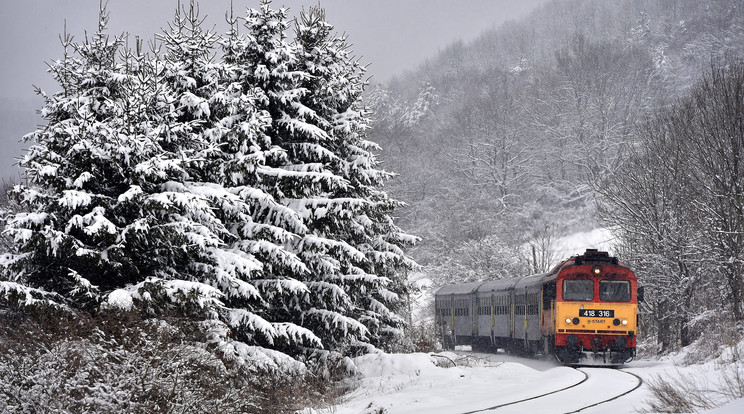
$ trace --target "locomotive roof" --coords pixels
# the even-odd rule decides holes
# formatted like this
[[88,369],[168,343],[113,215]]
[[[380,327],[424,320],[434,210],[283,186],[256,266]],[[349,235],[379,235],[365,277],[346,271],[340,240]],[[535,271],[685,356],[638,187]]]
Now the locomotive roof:
[[555,271],[563,267],[571,265],[594,264],[610,264],[618,266],[627,267],[615,257],[611,256],[606,252],[595,249],[586,249],[584,254],[571,257],[558,264],[554,270]]

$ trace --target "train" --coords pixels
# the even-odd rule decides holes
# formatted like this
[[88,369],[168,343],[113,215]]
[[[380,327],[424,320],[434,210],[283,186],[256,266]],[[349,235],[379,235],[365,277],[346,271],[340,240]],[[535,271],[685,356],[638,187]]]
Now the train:
[[435,292],[435,321],[438,338],[445,349],[453,349],[458,345],[470,345],[475,352],[495,352],[499,349],[516,354],[553,356],[562,363],[568,365],[603,365],[618,366],[629,362],[635,357],[638,331],[638,305],[643,299],[643,288],[639,286],[634,272],[615,257],[597,249],[587,249],[584,253],[564,260],[547,273],[501,279],[445,285]]

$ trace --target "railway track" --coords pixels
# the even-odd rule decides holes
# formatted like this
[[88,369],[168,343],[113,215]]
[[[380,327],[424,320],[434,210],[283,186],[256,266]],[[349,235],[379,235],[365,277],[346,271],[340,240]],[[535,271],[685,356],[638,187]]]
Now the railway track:
[[626,391],[602,400],[591,404],[585,405],[573,411],[566,412],[565,414],[571,414],[578,413],[591,408],[616,400],[633,392],[639,388],[643,385],[643,379],[639,376],[635,374],[625,371],[621,370],[614,370],[617,372],[625,374],[633,377],[636,382],[632,387]]
[[545,407],[551,407],[550,412],[565,414],[579,413],[583,411],[618,399],[631,393],[636,390],[643,384],[643,380],[638,376],[627,371],[604,368],[573,368],[583,374],[583,379],[565,387],[526,398],[481,409],[467,412],[462,414],[489,413],[501,413],[548,412]]

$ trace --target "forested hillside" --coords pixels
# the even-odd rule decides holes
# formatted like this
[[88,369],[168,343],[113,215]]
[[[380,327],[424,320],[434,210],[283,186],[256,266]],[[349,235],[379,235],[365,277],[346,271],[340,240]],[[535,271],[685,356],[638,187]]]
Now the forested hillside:
[[[655,112],[686,96],[702,76],[744,52],[744,17],[742,1],[590,1],[570,0],[549,2],[522,21],[506,24],[469,43],[456,43],[415,70],[371,91],[370,100],[378,118],[370,136],[384,148],[385,167],[401,175],[390,187],[390,192],[408,204],[400,223],[424,239],[413,255],[436,283],[499,277],[543,271],[559,257],[551,257],[551,247],[557,237],[601,226],[611,226],[619,236],[648,231],[655,223],[637,223],[639,227],[621,231],[617,205],[605,205],[604,216],[596,213],[597,190],[606,189],[636,167],[628,161],[638,154],[629,152],[646,139],[642,126]],[[711,307],[690,308],[684,301],[702,275],[676,263],[680,255],[639,259],[650,247],[634,238],[618,238],[618,249],[653,288],[685,279],[686,292],[650,288],[648,332],[659,331],[661,350],[690,342],[688,322]],[[742,282],[722,279],[710,288],[725,294]],[[658,270],[674,263],[673,279]],[[618,201],[617,194],[601,191],[603,199]],[[672,304],[665,303],[667,294],[679,298]],[[715,258],[728,261],[728,250]],[[686,255],[683,263],[701,259]],[[670,324],[669,314],[681,315]]]

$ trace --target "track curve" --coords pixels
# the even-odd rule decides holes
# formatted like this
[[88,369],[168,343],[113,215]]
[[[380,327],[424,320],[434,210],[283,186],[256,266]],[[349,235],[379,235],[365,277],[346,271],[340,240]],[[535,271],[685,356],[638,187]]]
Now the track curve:
[[583,379],[569,386],[530,397],[464,413],[462,414],[489,413],[507,413],[512,412],[517,413],[532,412],[569,414],[578,413],[590,408],[612,401],[627,395],[638,389],[643,384],[643,380],[638,376],[629,372],[621,370],[604,368],[588,368],[573,368],[584,375]]
[[588,374],[580,370],[578,370],[584,374],[583,379],[573,384],[563,388],[545,393],[540,394],[530,397],[506,403],[501,404],[483,409],[472,411],[467,412],[462,414],[471,414],[491,411],[506,407],[523,403],[535,400],[546,397],[550,395],[565,391],[578,386],[587,381],[589,378]]
[[621,372],[628,375],[634,377],[637,382],[634,387],[624,392],[607,399],[582,407],[576,410],[565,413],[566,414],[571,414],[578,413],[587,409],[615,400],[631,393],[635,391],[643,385],[643,379],[639,376],[635,374],[625,371],[621,370],[617,370],[617,372]]

